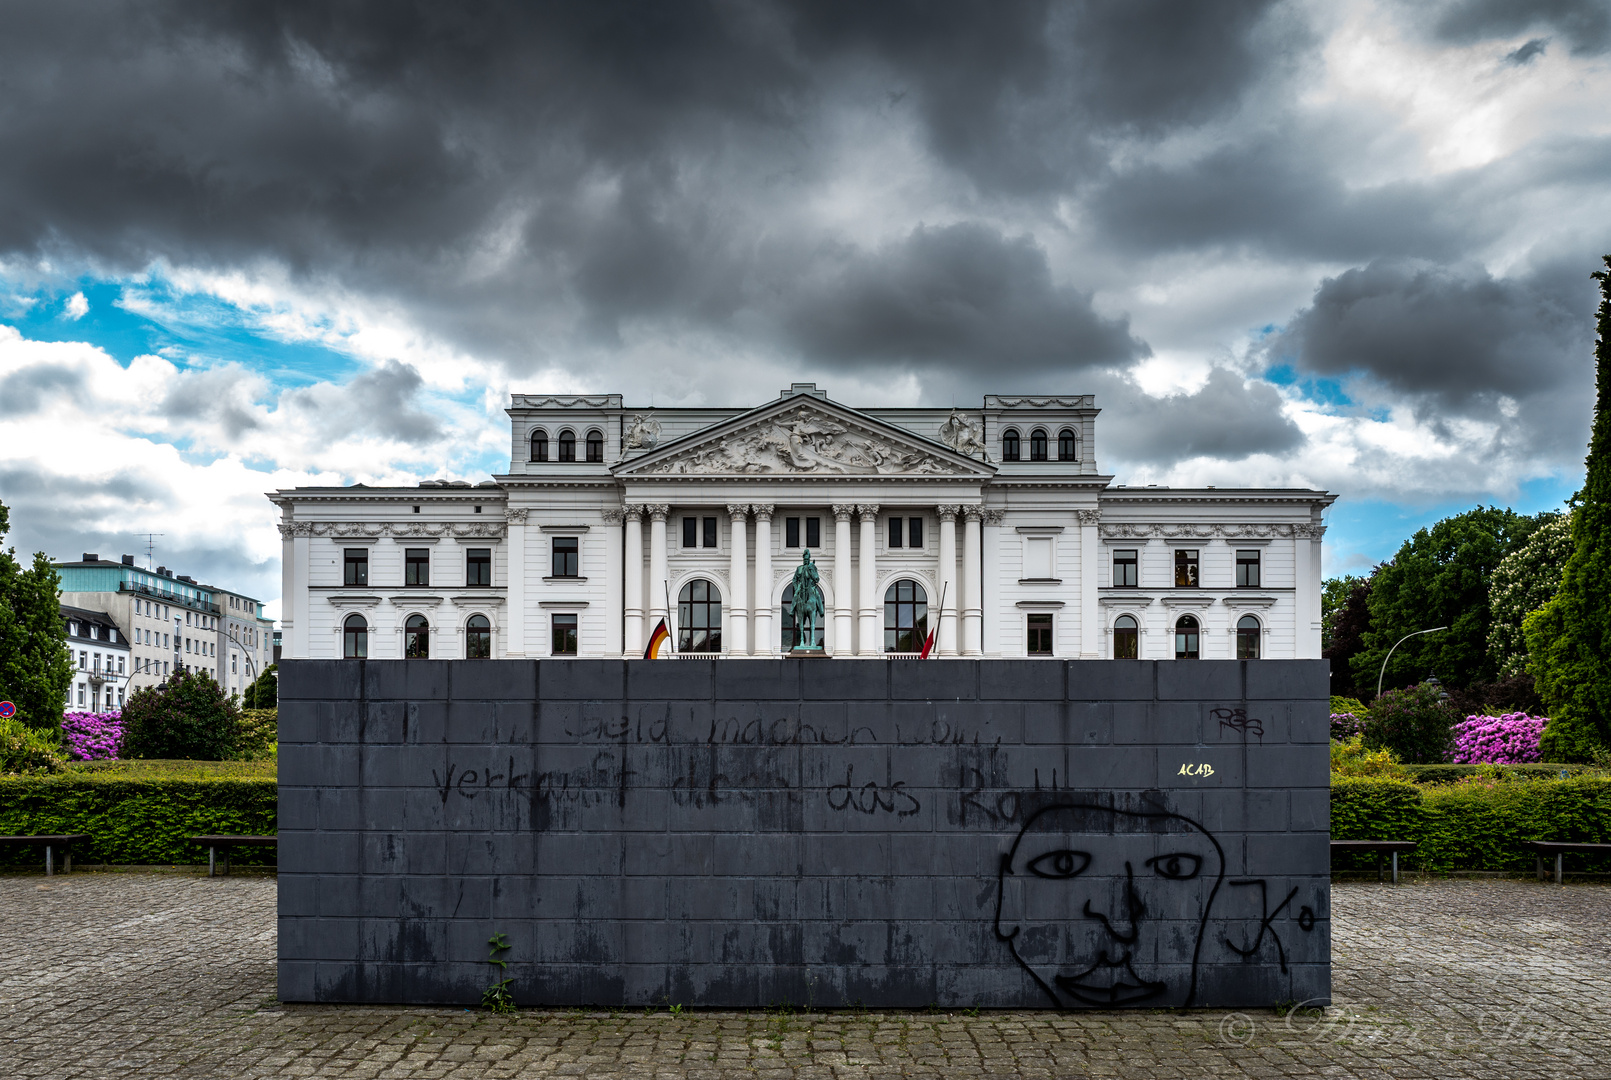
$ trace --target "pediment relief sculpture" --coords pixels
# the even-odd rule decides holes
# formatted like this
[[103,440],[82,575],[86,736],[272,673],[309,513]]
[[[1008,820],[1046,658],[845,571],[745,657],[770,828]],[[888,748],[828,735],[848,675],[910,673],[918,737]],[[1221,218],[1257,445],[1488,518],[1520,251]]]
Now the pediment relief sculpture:
[[915,446],[904,445],[871,430],[859,430],[822,412],[802,406],[773,415],[749,427],[693,447],[643,469],[643,475],[752,475],[826,473],[850,475],[954,475],[960,470]]
[[980,430],[957,410],[953,409],[951,415],[940,428],[940,438],[943,443],[958,453],[969,456],[976,454],[983,456],[988,460],[987,448]]

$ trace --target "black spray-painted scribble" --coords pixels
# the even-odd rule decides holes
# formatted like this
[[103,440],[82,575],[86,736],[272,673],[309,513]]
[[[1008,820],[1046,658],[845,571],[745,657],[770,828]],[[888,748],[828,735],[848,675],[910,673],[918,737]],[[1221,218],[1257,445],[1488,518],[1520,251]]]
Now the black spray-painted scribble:
[[1219,731],[1231,730],[1240,734],[1245,738],[1251,734],[1261,741],[1264,733],[1262,721],[1248,716],[1245,708],[1223,706],[1211,709],[1211,716],[1219,721]]
[[[1263,879],[1240,879],[1229,882],[1232,887],[1258,887],[1260,895],[1260,919],[1258,931],[1250,945],[1238,946],[1227,937],[1224,941],[1225,945],[1242,957],[1251,957],[1257,955],[1267,934],[1274,942],[1282,974],[1287,973],[1288,969],[1284,944],[1272,924],[1299,892],[1295,886],[1272,912],[1269,908],[1267,882]],[[1310,912],[1310,926],[1303,929],[1309,930],[1313,924],[1313,916]],[[1304,925],[1301,914],[1298,923]],[[1302,911],[1309,912],[1307,906]]]

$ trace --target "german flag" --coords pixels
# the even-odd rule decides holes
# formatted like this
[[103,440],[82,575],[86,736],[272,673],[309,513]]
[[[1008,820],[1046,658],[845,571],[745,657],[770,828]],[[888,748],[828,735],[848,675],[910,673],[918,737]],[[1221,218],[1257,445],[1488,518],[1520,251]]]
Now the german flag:
[[649,642],[644,654],[644,659],[657,659],[661,647],[670,638],[666,622],[663,617],[659,622],[651,635]]

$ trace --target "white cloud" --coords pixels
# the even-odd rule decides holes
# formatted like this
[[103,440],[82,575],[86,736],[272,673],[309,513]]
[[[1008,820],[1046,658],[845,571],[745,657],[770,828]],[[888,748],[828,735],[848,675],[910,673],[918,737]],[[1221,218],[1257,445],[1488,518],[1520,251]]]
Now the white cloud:
[[81,319],[89,310],[88,301],[82,292],[77,292],[64,303],[63,316],[74,321]]

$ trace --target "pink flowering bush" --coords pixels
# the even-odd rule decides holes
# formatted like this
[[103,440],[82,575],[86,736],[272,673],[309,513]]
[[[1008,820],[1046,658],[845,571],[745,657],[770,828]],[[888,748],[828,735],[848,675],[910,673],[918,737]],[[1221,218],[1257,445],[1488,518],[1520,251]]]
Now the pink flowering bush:
[[124,728],[121,713],[113,711],[104,713],[70,712],[64,714],[62,726],[65,747],[72,760],[108,760],[117,758],[123,744]]
[[1519,712],[1496,716],[1470,716],[1453,727],[1453,746],[1449,760],[1457,764],[1522,764],[1541,761],[1540,740],[1548,719]]
[[1346,742],[1363,732],[1365,724],[1365,719],[1351,712],[1332,712],[1330,716],[1330,738],[1334,741]]

